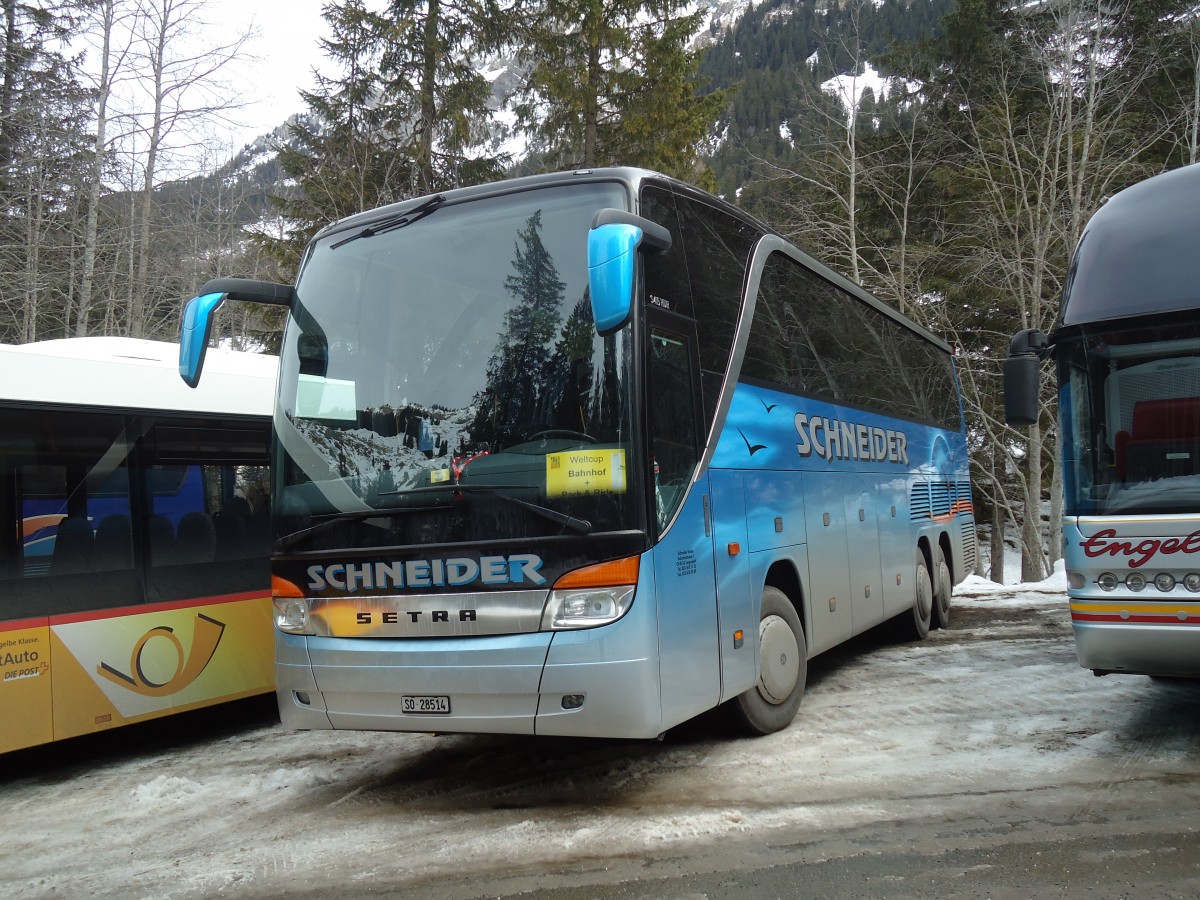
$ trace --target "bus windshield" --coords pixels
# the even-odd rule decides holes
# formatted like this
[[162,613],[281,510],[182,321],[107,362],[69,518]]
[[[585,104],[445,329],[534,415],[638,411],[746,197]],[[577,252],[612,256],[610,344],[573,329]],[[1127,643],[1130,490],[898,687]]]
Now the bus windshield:
[[1112,322],[1055,336],[1062,389],[1060,409],[1064,433],[1066,502],[1069,514],[1090,515],[1110,514],[1143,515],[1195,510],[1200,502],[1200,316],[1175,315],[1170,320],[1130,325]]
[[596,209],[629,206],[624,189],[614,182],[543,188],[443,205],[427,204],[415,215],[382,220],[380,227],[340,230],[314,243],[298,279],[296,303],[283,340],[277,430],[278,537],[302,549],[539,537],[570,532],[644,530],[645,511],[640,496],[641,467],[633,439],[632,339],[629,328],[604,339],[595,334],[587,291],[587,234]]

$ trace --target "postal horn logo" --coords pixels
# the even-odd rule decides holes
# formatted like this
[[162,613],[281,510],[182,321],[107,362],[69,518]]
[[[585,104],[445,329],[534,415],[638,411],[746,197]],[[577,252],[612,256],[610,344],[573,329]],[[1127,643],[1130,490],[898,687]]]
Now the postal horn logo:
[[[223,635],[225,624],[202,614],[197,614],[190,654],[185,653],[182,643],[171,627],[161,625],[150,629],[136,642],[131,655],[128,674],[102,661],[97,668],[97,673],[115,684],[144,696],[157,697],[173,694],[192,683],[206,667],[212,658]],[[154,641],[159,646],[164,638],[175,649],[176,661],[172,676],[161,681],[147,674],[144,656],[147,645]]]

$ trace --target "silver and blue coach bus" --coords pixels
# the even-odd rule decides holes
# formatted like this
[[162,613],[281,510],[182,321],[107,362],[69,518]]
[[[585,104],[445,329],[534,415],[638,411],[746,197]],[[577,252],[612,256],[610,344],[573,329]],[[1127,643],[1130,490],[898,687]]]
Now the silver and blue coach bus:
[[975,536],[961,408],[950,347],[735,208],[682,182],[643,170],[611,169],[532,177],[461,189],[357,215],[326,228],[308,246],[295,287],[229,279],[210,283],[188,307],[181,347],[181,372],[191,384],[199,377],[211,310],[227,298],[287,305],[272,465],[278,696],[283,723],[296,728],[482,732],[650,738],[721,703],[753,734],[779,730],[792,721],[804,690],[808,659],[893,617],[915,639],[948,620],[953,586],[974,566]]
[[1071,263],[1059,319],[1051,335],[1028,329],[1015,335],[1006,364],[1006,414],[1011,424],[1031,424],[1038,416],[1039,358],[1056,357],[1064,492],[1064,547],[1072,623],[1079,662],[1097,674],[1132,673],[1165,676],[1200,676],[1200,253],[1200,164],[1152,177],[1111,197],[1089,221]]

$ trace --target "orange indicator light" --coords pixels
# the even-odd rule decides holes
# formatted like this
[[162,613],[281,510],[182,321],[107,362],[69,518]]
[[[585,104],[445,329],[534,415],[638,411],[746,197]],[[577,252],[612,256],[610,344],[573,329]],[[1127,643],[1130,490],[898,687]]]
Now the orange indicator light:
[[304,598],[304,594],[298,586],[291,582],[276,575],[272,575],[272,596],[279,597]]
[[559,590],[575,588],[606,587],[617,585],[637,584],[640,564],[640,556],[632,556],[581,568],[568,572],[555,582],[554,589]]

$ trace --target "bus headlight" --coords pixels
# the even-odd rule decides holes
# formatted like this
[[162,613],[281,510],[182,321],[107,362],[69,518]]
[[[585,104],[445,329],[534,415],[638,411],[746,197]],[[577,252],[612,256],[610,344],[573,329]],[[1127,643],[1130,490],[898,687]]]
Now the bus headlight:
[[624,615],[630,606],[635,590],[634,586],[559,591],[553,590],[543,612],[542,630],[561,630],[593,627],[615,621]]
[[308,626],[308,616],[309,608],[307,600],[302,598],[274,597],[273,602],[275,610],[275,625],[281,631],[294,634],[301,634],[310,633]]
[[1130,591],[1139,592],[1145,588],[1147,583],[1145,577],[1139,573],[1131,573],[1126,576],[1125,582],[1126,586]]
[[309,634],[313,633],[309,628],[309,602],[299,587],[291,582],[276,575],[272,575],[272,599],[275,612],[275,625],[281,631],[293,634]]
[[1200,573],[1189,573],[1183,578],[1184,585],[1187,590],[1194,593],[1200,592]]
[[1176,582],[1174,576],[1169,573],[1158,573],[1154,579],[1154,584],[1157,589],[1162,592],[1169,592],[1174,589]]
[[585,567],[568,572],[556,581],[544,607],[541,626],[543,631],[591,628],[610,623],[622,617],[631,607],[636,590],[641,557],[634,556]]
[[1105,591],[1114,591],[1119,582],[1115,574],[1106,572],[1100,575],[1097,580],[1098,586]]

